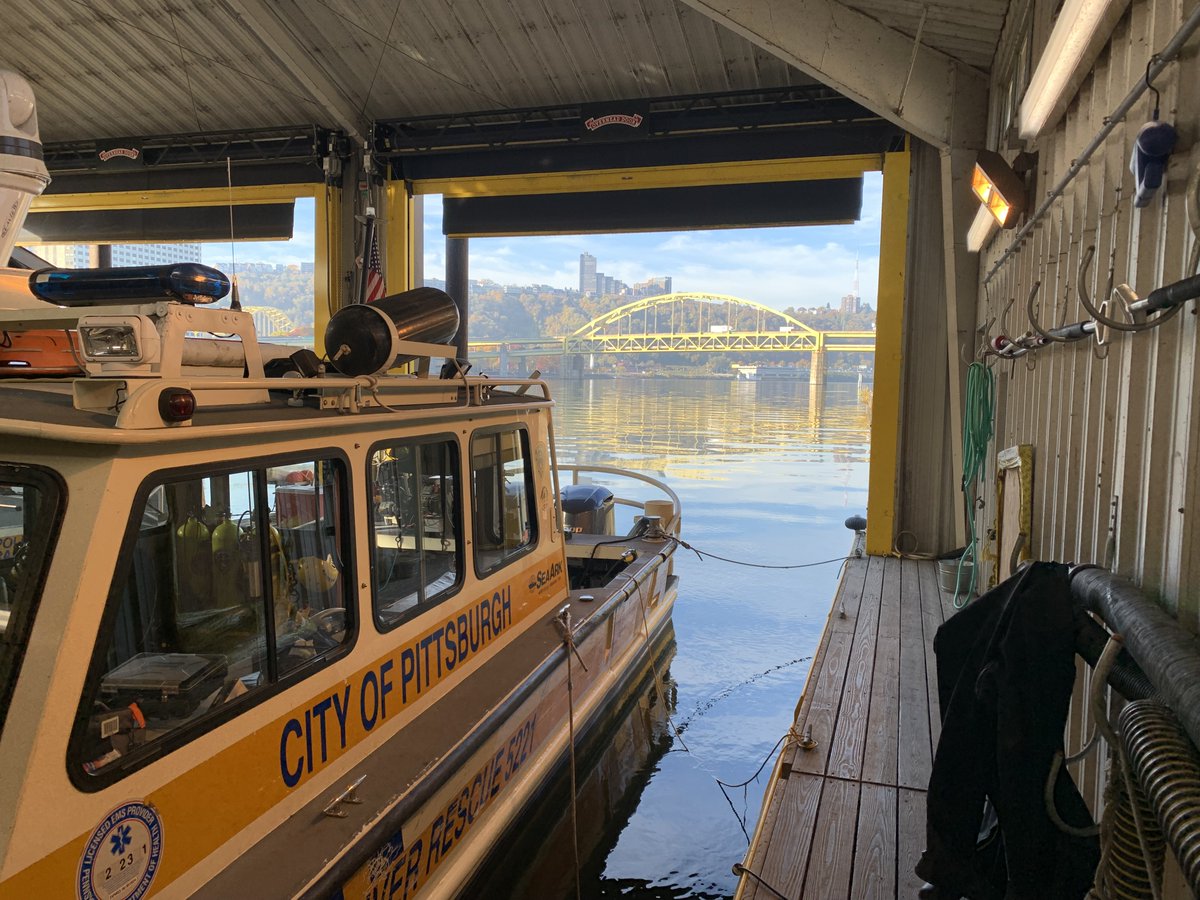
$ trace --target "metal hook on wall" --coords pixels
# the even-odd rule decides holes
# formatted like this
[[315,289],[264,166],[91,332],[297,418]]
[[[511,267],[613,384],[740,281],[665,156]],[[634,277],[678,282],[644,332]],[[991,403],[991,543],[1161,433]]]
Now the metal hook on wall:
[[1147,63],[1144,79],[1145,83],[1147,89],[1154,94],[1154,108],[1152,114],[1152,119],[1158,122],[1160,115],[1160,93],[1153,85],[1150,73],[1151,68],[1159,61],[1160,57],[1156,54],[1151,56]]
[[1034,312],[1035,302],[1040,289],[1040,282],[1035,282],[1029,294],[1026,305],[1026,311],[1029,322],[1034,331],[1046,341],[1061,343],[1069,342],[1064,338],[1058,337],[1052,334],[1041,327]]

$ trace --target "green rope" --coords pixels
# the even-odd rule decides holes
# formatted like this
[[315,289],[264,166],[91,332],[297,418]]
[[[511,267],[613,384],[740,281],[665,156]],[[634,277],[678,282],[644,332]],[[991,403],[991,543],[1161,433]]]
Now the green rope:
[[[987,451],[993,432],[995,381],[992,371],[980,362],[969,365],[967,375],[966,398],[963,434],[963,464],[962,487],[965,514],[969,532],[969,542],[958,562],[954,606],[959,609],[968,602],[976,589],[976,581],[979,568],[975,510],[976,486],[983,473]],[[965,594],[960,599],[962,580],[962,567],[969,557],[971,567],[969,585]]]

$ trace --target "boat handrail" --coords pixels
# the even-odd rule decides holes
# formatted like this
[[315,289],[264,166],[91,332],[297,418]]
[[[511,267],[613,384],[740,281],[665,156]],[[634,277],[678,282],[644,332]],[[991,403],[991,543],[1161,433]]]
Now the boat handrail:
[[[557,469],[572,472],[572,484],[578,484],[580,473],[605,474],[628,478],[646,483],[658,489],[669,498],[673,506],[673,516],[670,532],[678,536],[681,525],[681,502],[677,493],[667,484],[657,479],[639,472],[617,467],[594,464],[573,464],[557,463]],[[645,502],[614,496],[614,502],[623,505],[645,510]]]

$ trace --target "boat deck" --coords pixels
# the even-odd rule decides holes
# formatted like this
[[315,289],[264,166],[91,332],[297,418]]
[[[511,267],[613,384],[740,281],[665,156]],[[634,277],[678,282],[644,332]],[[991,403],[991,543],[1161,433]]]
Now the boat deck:
[[777,778],[773,780],[746,866],[762,880],[744,876],[739,896],[745,900],[864,898],[914,897],[922,881],[912,872],[924,845],[926,788],[940,725],[933,644],[935,630],[953,610],[952,596],[940,592],[934,562],[873,557],[849,560],[797,711],[794,730],[798,736],[810,732],[816,746],[805,751],[794,738],[786,743]]

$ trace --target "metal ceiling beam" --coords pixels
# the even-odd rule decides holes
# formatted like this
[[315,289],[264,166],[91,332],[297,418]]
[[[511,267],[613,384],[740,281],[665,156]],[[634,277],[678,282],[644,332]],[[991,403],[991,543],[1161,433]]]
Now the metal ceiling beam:
[[835,0],[682,0],[692,8],[938,148],[951,149],[982,146],[985,137],[987,109],[987,77],[982,73]]
[[120,139],[51,142],[44,145],[44,156],[47,167],[54,175],[103,169],[99,153],[105,149],[120,144],[136,148],[140,154],[140,165],[149,168],[191,167],[223,165],[228,158],[235,163],[254,162],[280,163],[285,162],[311,163],[319,166],[329,147],[331,133],[311,125],[298,125],[249,130],[130,136]]
[[369,122],[364,115],[342,91],[336,82],[317,63],[312,48],[301,45],[294,37],[279,14],[275,5],[261,0],[225,0],[227,5],[244,23],[248,29],[285,67],[294,77],[302,89],[309,94],[315,103],[331,117],[333,122],[361,145],[369,131]]
[[[877,115],[823,85],[807,84],[755,90],[652,98],[636,102],[646,107],[649,139],[763,129],[775,131],[790,126],[833,124],[843,126],[851,123],[879,121]],[[476,148],[496,149],[513,146],[579,142],[585,132],[586,104],[566,105],[376,120],[374,132],[376,154],[387,157]],[[619,108],[620,100],[610,104]]]

